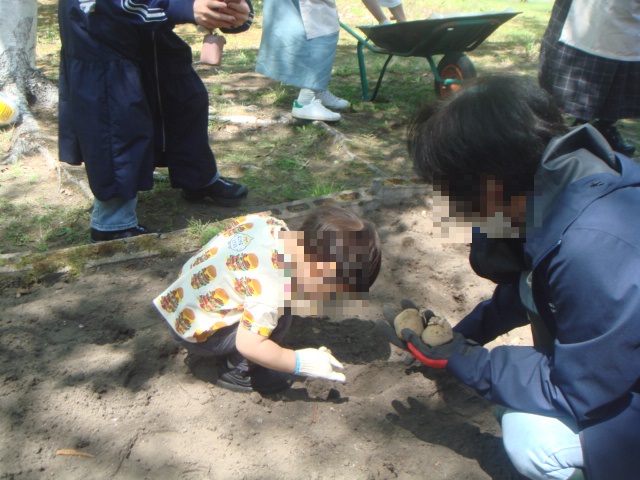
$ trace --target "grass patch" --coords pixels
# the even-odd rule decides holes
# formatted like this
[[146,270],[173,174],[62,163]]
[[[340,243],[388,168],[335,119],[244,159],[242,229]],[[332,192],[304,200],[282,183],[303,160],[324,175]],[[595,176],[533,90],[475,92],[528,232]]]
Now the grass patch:
[[187,231],[192,238],[196,239],[199,245],[205,245],[210,240],[221,232],[225,230],[229,222],[220,221],[212,222],[204,222],[198,219],[190,219]]
[[234,217],[228,218],[211,222],[205,222],[195,219],[190,220],[187,230],[189,235],[197,241],[198,245],[202,246],[204,245],[217,235],[231,227]]
[[8,253],[21,250],[25,246],[30,246],[37,251],[46,251],[52,248],[58,248],[82,244],[87,242],[89,234],[89,212],[85,209],[79,208],[52,207],[44,205],[37,207],[28,215],[24,214],[25,210],[24,206],[0,199],[0,210],[2,214],[0,218],[0,253]]

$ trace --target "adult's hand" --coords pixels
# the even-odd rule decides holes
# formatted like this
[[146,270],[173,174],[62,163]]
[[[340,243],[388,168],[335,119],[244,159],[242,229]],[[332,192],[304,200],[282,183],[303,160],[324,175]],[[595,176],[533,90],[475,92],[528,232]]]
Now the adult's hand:
[[[376,327],[379,333],[388,341],[394,345],[406,351],[414,358],[432,368],[446,368],[450,356],[461,343],[466,343],[466,339],[459,333],[451,333],[450,326],[443,343],[438,342],[431,345],[424,343],[420,334],[408,328],[404,328],[398,333],[399,326],[395,323],[399,316],[391,306],[385,305],[383,309],[384,320],[376,321]],[[424,327],[441,330],[441,326],[433,319],[440,319],[448,326],[447,322],[435,315],[431,310],[426,309],[419,312]],[[418,311],[417,305],[411,300],[403,299],[400,304],[403,311],[410,309]],[[434,335],[438,337],[445,337],[445,335]]]
[[418,360],[428,366],[434,368],[446,368],[449,358],[460,344],[466,343],[466,339],[459,333],[454,333],[452,339],[447,343],[435,347],[425,344],[417,334],[409,329],[405,329],[401,332],[406,339],[406,346],[408,351]]
[[235,28],[245,23],[249,17],[249,5],[243,0],[235,0],[229,3],[221,0],[195,0],[194,5],[194,17],[197,24],[211,30],[217,28]]
[[240,27],[248,21],[250,17],[250,8],[245,0],[228,0],[226,6],[222,11],[224,13],[232,16],[236,19],[233,25],[234,28]]

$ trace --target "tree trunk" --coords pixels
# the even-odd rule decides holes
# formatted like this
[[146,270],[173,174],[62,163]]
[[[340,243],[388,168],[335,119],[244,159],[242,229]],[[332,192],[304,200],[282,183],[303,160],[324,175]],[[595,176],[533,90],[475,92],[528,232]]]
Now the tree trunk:
[[38,124],[30,110],[30,105],[38,104],[45,108],[55,108],[58,99],[57,88],[35,68],[36,52],[37,0],[0,0],[0,89],[17,103],[21,115],[20,124],[14,133],[13,146],[8,159],[1,163],[14,163],[20,155],[39,147],[37,140]]

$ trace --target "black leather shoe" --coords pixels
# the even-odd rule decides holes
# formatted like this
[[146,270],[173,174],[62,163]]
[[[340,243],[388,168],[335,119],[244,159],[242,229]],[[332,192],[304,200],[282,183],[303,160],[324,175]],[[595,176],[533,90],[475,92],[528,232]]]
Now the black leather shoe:
[[636,148],[626,142],[621,136],[614,124],[606,122],[594,122],[594,125],[605,138],[613,150],[630,157],[634,154]]
[[249,393],[254,391],[265,394],[271,394],[287,390],[292,385],[291,376],[284,373],[258,366],[253,367],[250,371],[244,371],[237,368],[230,368],[226,365],[222,365],[216,384],[221,387],[232,391],[244,393]]
[[219,205],[229,207],[238,205],[248,193],[248,188],[244,185],[230,181],[221,177],[215,182],[208,186],[198,190],[190,190],[184,189],[182,194],[184,199],[190,202],[200,202],[209,200]]
[[153,233],[144,227],[139,225],[128,229],[113,231],[102,231],[91,228],[90,243],[95,243],[119,239],[127,238],[137,236],[145,234]]

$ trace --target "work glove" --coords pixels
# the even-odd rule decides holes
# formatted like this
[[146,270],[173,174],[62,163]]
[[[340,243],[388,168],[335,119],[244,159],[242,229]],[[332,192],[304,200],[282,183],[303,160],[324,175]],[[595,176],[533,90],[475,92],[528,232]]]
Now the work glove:
[[330,350],[325,347],[321,347],[318,349],[309,348],[295,351],[296,359],[296,367],[293,373],[314,378],[322,378],[335,381],[345,382],[346,378],[344,374],[334,370],[344,370],[343,366],[336,358],[332,356]]
[[[383,309],[384,320],[377,321],[376,326],[381,335],[392,344],[406,351],[414,358],[433,368],[446,368],[448,359],[459,344],[465,342],[465,338],[460,334],[453,332],[445,319],[436,315],[430,310],[419,311],[418,307],[410,300],[401,300],[402,313],[398,316],[394,309],[386,304]],[[402,328],[396,324],[396,320],[400,321],[401,316],[403,322],[410,318],[411,328]],[[433,344],[431,345],[422,340],[426,339]],[[405,364],[410,365],[410,361],[405,360]]]
[[452,340],[445,344],[438,346],[431,346],[423,342],[419,336],[409,329],[403,329],[402,333],[406,339],[406,349],[418,360],[428,366],[435,368],[446,368],[449,358],[459,345],[466,342],[465,337],[458,333],[454,332]]

